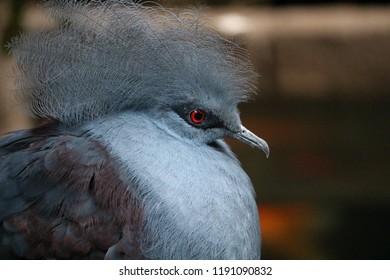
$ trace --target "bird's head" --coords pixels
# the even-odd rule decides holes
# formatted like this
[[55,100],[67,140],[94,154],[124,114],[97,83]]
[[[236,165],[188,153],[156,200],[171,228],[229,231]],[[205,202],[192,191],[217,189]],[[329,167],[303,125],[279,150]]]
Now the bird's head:
[[187,139],[188,141],[195,142],[201,145],[212,143],[219,139],[228,137],[237,139],[249,145],[254,148],[261,150],[269,157],[269,148],[266,142],[262,139],[254,134],[242,125],[239,112],[237,106],[234,102],[229,104],[224,100],[211,100],[208,97],[208,100],[197,99],[186,103],[181,103],[173,104],[169,107],[160,108],[155,116],[165,123],[166,126],[170,127],[172,132],[177,135],[182,139]]
[[40,117],[55,119],[66,125],[75,125],[125,111],[147,111],[187,139],[201,143],[210,143],[223,137],[233,137],[262,150],[268,155],[269,151],[266,142],[246,129],[241,123],[237,106],[255,91],[254,82],[257,76],[244,51],[232,42],[223,38],[214,31],[204,26],[201,13],[197,10],[178,11],[155,6],[144,6],[132,0],[82,1],[78,3],[71,0],[56,1],[48,0],[46,6],[57,23],[52,29],[23,35],[10,44],[11,52],[16,59],[20,75],[17,79],[19,88],[16,93],[31,114]]

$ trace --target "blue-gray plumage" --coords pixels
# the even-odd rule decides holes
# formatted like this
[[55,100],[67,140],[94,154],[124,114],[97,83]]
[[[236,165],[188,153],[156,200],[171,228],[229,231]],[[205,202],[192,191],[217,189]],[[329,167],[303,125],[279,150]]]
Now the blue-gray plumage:
[[16,94],[29,114],[49,120],[37,128],[7,134],[0,141],[0,258],[39,258],[173,259],[260,259],[260,226],[252,184],[228,146],[222,139],[226,137],[236,138],[269,154],[267,143],[242,126],[237,107],[238,102],[245,101],[254,90],[253,82],[256,76],[243,51],[211,30],[203,26],[199,15],[195,10],[179,11],[141,5],[133,1],[115,0],[75,3],[69,0],[47,1],[45,5],[58,24],[51,29],[22,35],[10,44],[11,52],[16,59],[18,73]]

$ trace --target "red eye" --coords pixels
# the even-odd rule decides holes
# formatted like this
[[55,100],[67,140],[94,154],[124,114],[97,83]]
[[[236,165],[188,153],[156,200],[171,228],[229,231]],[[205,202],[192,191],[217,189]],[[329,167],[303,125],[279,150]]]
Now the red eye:
[[198,124],[202,123],[205,119],[205,113],[204,111],[200,109],[196,109],[196,110],[191,111],[190,116],[190,118],[193,123]]

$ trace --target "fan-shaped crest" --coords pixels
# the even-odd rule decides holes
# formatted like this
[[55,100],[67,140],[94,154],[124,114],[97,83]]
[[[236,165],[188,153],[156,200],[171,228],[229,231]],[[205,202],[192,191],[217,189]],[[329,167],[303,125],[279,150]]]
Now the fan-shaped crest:
[[253,83],[255,75],[250,64],[241,49],[201,24],[199,10],[176,10],[166,9],[156,5],[152,7],[142,5],[138,2],[118,0],[98,1],[76,3],[70,0],[56,1],[46,1],[45,7],[57,24],[52,29],[22,35],[10,43],[10,52],[16,57],[18,73],[16,94],[26,106],[29,113],[35,116],[54,118],[66,124],[74,124],[126,109],[137,110],[155,106],[160,106],[198,98],[200,94],[214,94],[229,102],[241,102],[254,90]]

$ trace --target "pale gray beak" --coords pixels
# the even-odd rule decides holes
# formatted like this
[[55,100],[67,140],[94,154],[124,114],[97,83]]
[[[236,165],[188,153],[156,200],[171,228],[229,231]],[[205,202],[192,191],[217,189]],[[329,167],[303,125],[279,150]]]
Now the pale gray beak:
[[257,136],[249,130],[245,128],[245,127],[241,125],[240,131],[234,134],[233,137],[249,145],[254,148],[262,150],[266,155],[267,159],[269,156],[270,152],[269,147],[265,140],[264,140]]

